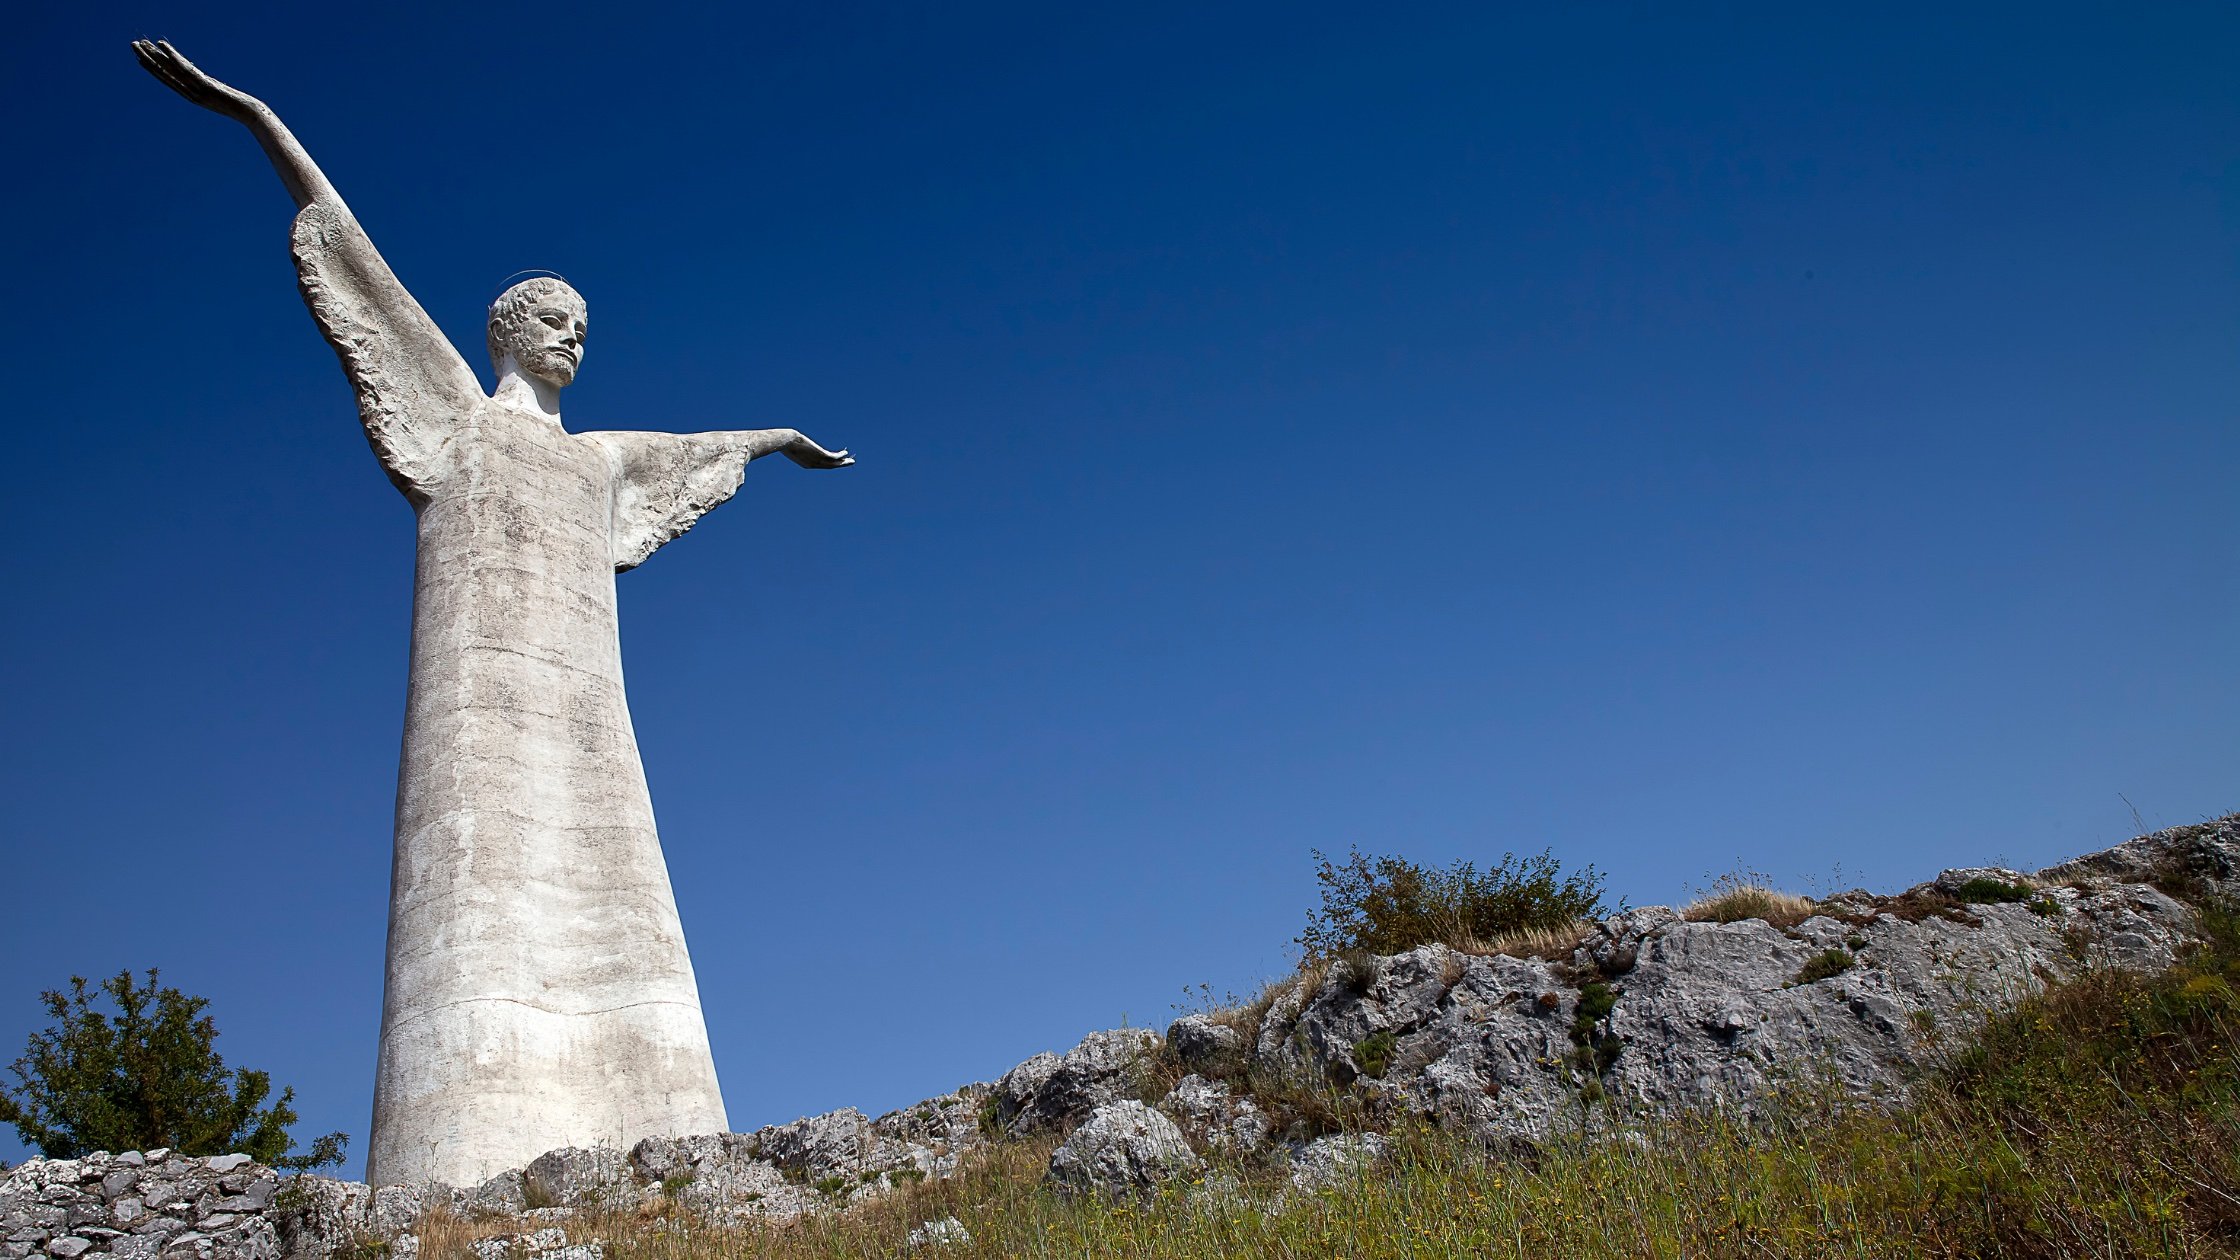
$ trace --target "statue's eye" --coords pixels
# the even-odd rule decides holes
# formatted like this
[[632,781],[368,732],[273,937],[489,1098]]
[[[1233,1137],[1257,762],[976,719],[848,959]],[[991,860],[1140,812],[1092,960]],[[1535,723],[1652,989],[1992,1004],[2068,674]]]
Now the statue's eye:
[[556,330],[565,328],[565,321],[557,315],[547,314],[540,317],[543,323]]

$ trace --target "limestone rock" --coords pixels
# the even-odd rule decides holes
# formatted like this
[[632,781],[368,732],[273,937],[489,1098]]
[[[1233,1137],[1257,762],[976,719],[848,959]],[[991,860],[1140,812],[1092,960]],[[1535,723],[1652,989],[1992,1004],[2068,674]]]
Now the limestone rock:
[[1087,1120],[1053,1153],[1046,1178],[1064,1192],[1120,1196],[1150,1191],[1171,1177],[1202,1165],[1175,1123],[1157,1110],[1133,1099],[1098,1105]]
[[2240,896],[2240,814],[2197,824],[2167,829],[2133,839],[2115,847],[2042,870],[2036,877],[2042,885],[2071,884],[2085,890],[2099,890],[2122,884],[2163,886],[2163,891],[2191,889],[2194,895]]
[[1166,1035],[1168,1050],[1175,1060],[1191,1070],[1219,1067],[1239,1062],[1248,1047],[1245,1038],[1233,1028],[1202,1014],[1190,1014],[1171,1023]]
[[604,1260],[604,1245],[596,1241],[571,1245],[564,1230],[556,1226],[524,1233],[500,1235],[479,1239],[469,1245],[476,1260]]
[[[1896,1099],[1948,1039],[1967,1035],[1987,1015],[2089,966],[2165,968],[2192,937],[2193,911],[2154,886],[2113,877],[2179,870],[2194,888],[2215,887],[2240,865],[2240,844],[2229,824],[2163,833],[2038,875],[2040,893],[2022,901],[1963,905],[1952,895],[1973,878],[2023,884],[2029,877],[1995,868],[1959,869],[1892,899],[1853,893],[1826,903],[1826,912],[1784,929],[1756,919],[1727,924],[1689,922],[1664,907],[1633,910],[1597,925],[1565,961],[1463,955],[1440,945],[1331,969],[1318,985],[1297,984],[1268,1007],[1251,1058],[1256,1071],[1348,1083],[1366,1097],[1377,1120],[1413,1115],[1471,1133],[1491,1146],[1531,1141],[1591,1121],[1580,1097],[1609,1093],[1636,1107],[1759,1106],[1784,1080],[1824,1072],[1853,1097]],[[1590,990],[1610,1008],[1598,1018],[1579,1019]]]
[[970,1233],[956,1217],[950,1216],[936,1221],[928,1221],[910,1230],[906,1237],[906,1246],[913,1250],[953,1246],[969,1246],[972,1240]]
[[1242,1154],[1266,1147],[1274,1129],[1271,1121],[1251,1099],[1237,1096],[1227,1084],[1192,1075],[1184,1077],[1161,1101],[1160,1108],[1176,1120],[1187,1136],[1212,1151]]
[[639,1198],[629,1156],[613,1148],[568,1148],[548,1152],[531,1162],[522,1174],[526,1202],[537,1206],[575,1208],[599,1205],[613,1206],[633,1204]]
[[1359,1179],[1387,1154],[1388,1144],[1384,1138],[1374,1133],[1328,1135],[1306,1143],[1293,1152],[1289,1181],[1294,1189],[1309,1192],[1329,1188],[1340,1188]]
[[764,1127],[754,1135],[761,1157],[782,1169],[793,1169],[813,1181],[832,1176],[855,1178],[866,1169],[874,1140],[869,1121],[861,1111],[851,1107],[777,1126]]
[[671,1196],[679,1205],[712,1222],[732,1224],[759,1217],[791,1218],[814,1207],[813,1197],[803,1184],[788,1180],[776,1165],[760,1157],[761,1143],[755,1135],[719,1134],[680,1138],[648,1138],[634,1147],[629,1158],[633,1168],[655,1191]]
[[1019,1065],[994,1085],[995,1116],[1006,1132],[1016,1136],[1056,1130],[1132,1093],[1134,1076],[1143,1057],[1158,1048],[1160,1038],[1146,1029],[1121,1029],[1092,1033],[1063,1056],[1040,1054]]

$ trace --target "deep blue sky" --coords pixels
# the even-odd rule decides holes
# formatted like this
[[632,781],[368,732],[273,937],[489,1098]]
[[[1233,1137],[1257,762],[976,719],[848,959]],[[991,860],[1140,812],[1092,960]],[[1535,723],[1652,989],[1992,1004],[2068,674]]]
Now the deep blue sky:
[[245,131],[176,100],[136,68],[126,41],[156,35],[277,108],[323,164],[394,266],[480,369],[482,307],[510,271],[557,268],[590,299],[589,359],[565,406],[574,428],[797,426],[862,458],[844,474],[758,463],[738,498],[620,584],[632,704],[735,1127],[918,1100],[1119,1021],[1162,1025],[1187,984],[1243,990],[1280,971],[1314,893],[1308,849],[1359,846],[1437,863],[1550,846],[1637,903],[1670,900],[1741,862],[1798,886],[1907,884],[1951,863],[2041,864],[2135,831],[2240,807],[2240,505],[2240,11],[2229,7],[1493,7],[709,7],[121,5],[27,9],[1,55],[12,96],[5,326],[12,576],[1,640],[8,915],[0,946],[0,1057],[42,1022],[35,995],[69,976],[151,965],[214,1002],[226,1053],[298,1086],[306,1131],[366,1131],[410,596],[411,515],[365,448],[341,374],[294,293],[284,193]]

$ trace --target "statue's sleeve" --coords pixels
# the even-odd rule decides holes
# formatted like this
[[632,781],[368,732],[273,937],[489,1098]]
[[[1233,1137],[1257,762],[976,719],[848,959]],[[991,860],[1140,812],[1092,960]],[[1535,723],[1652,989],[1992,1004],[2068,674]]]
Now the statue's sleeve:
[[348,210],[315,202],[296,215],[290,240],[304,298],[323,334],[338,355],[353,388],[368,440],[392,480],[415,502],[423,500],[444,470],[447,442],[484,399],[480,384],[454,347],[395,276]]
[[692,528],[703,515],[731,498],[743,481],[744,470],[752,455],[738,434],[718,432],[691,434],[627,431],[610,431],[583,434],[607,448],[615,473],[612,528],[614,566],[618,572],[635,567],[664,545]]

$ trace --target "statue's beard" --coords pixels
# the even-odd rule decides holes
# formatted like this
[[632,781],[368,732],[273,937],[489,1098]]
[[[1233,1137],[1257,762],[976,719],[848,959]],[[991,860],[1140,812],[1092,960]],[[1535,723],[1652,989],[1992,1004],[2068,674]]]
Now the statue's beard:
[[571,383],[577,371],[577,362],[564,351],[554,347],[529,347],[517,353],[516,358],[522,369],[529,374],[556,386],[565,387]]

